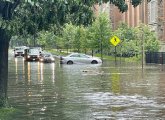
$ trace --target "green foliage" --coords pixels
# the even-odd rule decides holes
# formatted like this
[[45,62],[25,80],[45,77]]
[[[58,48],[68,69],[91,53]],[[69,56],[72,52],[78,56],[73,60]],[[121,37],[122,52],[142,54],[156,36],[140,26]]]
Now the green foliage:
[[[74,49],[76,50],[74,51],[80,52],[80,50],[84,51],[85,52],[89,47],[88,41],[86,37],[87,37],[87,28],[86,28],[83,26],[78,26],[74,25],[71,23],[68,24],[65,24],[63,30],[62,34],[61,39],[63,42],[63,44],[59,43],[60,46],[60,44],[64,46],[61,46],[61,48]],[[60,40],[59,42],[61,42]]]
[[118,36],[120,38],[121,42],[118,47],[120,49],[117,49],[117,53],[118,55],[127,56],[132,56],[138,54],[137,51],[140,51],[139,46],[137,44],[137,38],[135,29],[131,27],[128,27],[128,25],[124,23],[121,23],[119,27],[115,32],[114,30],[114,34]]
[[[28,39],[26,39],[21,36],[13,36],[10,41],[10,43],[11,47],[18,46],[22,46],[27,45],[27,46],[31,44],[28,43]],[[30,37],[30,36],[29,35],[29,37]]]
[[6,120],[10,118],[11,120],[11,115],[16,112],[16,109],[12,108],[1,108],[0,111],[0,120]]
[[[105,3],[110,2],[112,4],[113,4],[118,7],[121,12],[124,12],[128,10],[128,6],[126,2],[126,0],[95,0],[97,3],[102,4],[103,2],[107,2]],[[136,7],[143,2],[145,1],[143,0],[130,0],[131,4],[135,7]],[[150,2],[152,0],[147,0],[147,2]]]
[[117,47],[119,48],[117,52],[118,55],[126,56],[130,56],[139,55],[141,52],[142,43],[143,41],[145,51],[152,52],[157,52],[159,49],[159,42],[156,37],[155,33],[153,33],[147,25],[142,24],[141,26],[134,28],[129,27],[125,24],[122,23],[119,27],[114,33],[116,35],[121,39],[121,44]]
[[[90,49],[91,50],[100,51],[101,44],[102,45],[104,53],[108,54],[112,54],[114,50],[114,46],[110,45],[109,40],[112,36],[112,30],[110,21],[108,16],[104,14],[100,14],[100,15],[95,21],[93,18],[92,6],[96,3],[102,4],[104,2],[109,2],[119,7],[122,13],[127,9],[127,3],[123,0],[93,0],[89,1],[71,0],[68,1],[64,0],[53,0],[49,1],[41,0],[26,0],[19,3],[13,14],[13,21],[7,21],[0,18],[0,25],[5,29],[14,31],[10,33],[14,33],[19,34],[25,37],[29,34],[34,35],[34,39],[25,39],[24,43],[28,44],[32,44],[36,39],[36,43],[46,47],[65,48],[70,49],[74,49],[77,51],[83,51],[85,52]],[[125,24],[121,24],[119,28],[113,33],[113,35],[117,35],[122,41],[120,45],[120,49],[116,49],[118,54],[129,54],[136,55],[140,53],[141,35],[142,35],[141,31],[137,28],[130,28]],[[144,35],[145,43],[145,51],[157,51],[159,44],[157,41],[155,36],[148,30],[148,31],[144,29],[145,37]],[[140,4],[143,0],[132,0],[132,4],[134,7]],[[65,26],[62,30],[60,26]],[[12,23],[11,25],[7,23]]]
[[74,25],[72,23],[66,24],[65,23],[62,34],[63,42],[64,46],[62,46],[68,49],[72,49],[74,47],[75,49],[75,44],[77,43],[73,42],[77,40],[75,40],[76,38],[76,34],[78,27]]
[[107,50],[109,47],[109,39],[111,36],[112,32],[111,23],[108,18],[109,18],[107,14],[103,13],[102,14],[101,13],[97,19],[96,17],[96,19],[93,23],[89,28],[89,31],[88,36],[87,36],[90,42],[89,41],[90,45],[90,48],[94,50],[95,49],[101,50],[100,49],[101,46],[100,46],[102,43],[102,47]]
[[36,39],[37,45],[43,46],[41,47],[54,48],[56,45],[55,37],[54,33],[49,31],[50,32],[46,31],[42,31],[38,33],[38,36],[40,36]]
[[87,38],[88,32],[88,28],[86,28],[82,26],[80,28],[80,40],[81,48],[82,52],[86,53],[88,50],[90,46],[89,45],[89,40]]
[[[50,30],[51,26],[56,25],[58,29],[66,23],[72,22],[72,24],[79,25],[83,24],[83,25],[87,26],[93,22],[94,18],[92,8],[93,5],[97,3],[100,4],[110,2],[110,3],[115,5],[119,8],[121,12],[125,12],[128,8],[128,6],[125,0],[82,0],[84,1],[76,0],[49,0],[51,1],[45,0],[1,0],[0,3],[0,8],[1,6],[0,12],[1,16],[0,17],[0,27],[7,30],[12,31],[9,33],[21,34],[19,35],[28,34],[34,35],[39,31],[46,30]],[[133,6],[135,6],[139,5],[142,1],[143,0],[132,0],[131,2]],[[146,0],[149,1],[151,0]],[[5,21],[8,20],[10,21]]]
[[[60,28],[66,23],[70,22],[77,25],[84,24],[82,25],[87,25],[91,23],[93,18],[93,14],[92,9],[89,5],[90,4],[83,4],[73,0],[68,1],[62,0],[62,1],[57,0],[49,1],[42,0],[38,1],[29,0],[28,3],[20,3],[14,13],[14,19],[16,19],[21,23],[22,23],[18,31],[20,31],[19,34],[23,34],[22,31],[26,30],[28,34],[34,35],[39,31],[44,29],[45,30],[50,30],[52,26],[52,25],[57,27],[55,28]],[[58,30],[53,32],[56,32],[60,30],[58,29],[56,29]]]
[[138,6],[142,1],[143,0],[132,0],[132,3],[134,7]]
[[[158,40],[157,39],[156,34],[150,30],[150,29],[147,25],[141,24],[138,29],[140,30],[137,32],[138,37],[139,36],[141,36],[141,40],[143,36],[144,42],[144,47],[147,53],[148,52],[156,52],[160,49],[159,45],[160,47],[159,43],[160,44]],[[141,44],[140,42],[139,46]]]
[[[65,24],[63,29],[62,36],[61,35],[63,42],[63,46],[60,46],[65,48],[76,49],[74,50],[78,51],[82,50],[81,51],[85,52],[89,49],[97,49],[97,51],[100,47],[100,42],[102,42],[103,46],[103,47],[107,48],[109,46],[109,42],[108,40],[110,36],[111,32],[110,22],[109,21],[107,15],[103,14],[101,14],[92,25],[88,27],[80,26],[76,26],[71,23],[69,24]],[[60,37],[59,35],[58,39]]]
[[71,49],[77,52],[85,52],[85,53],[90,51],[94,49],[95,53],[101,52],[101,43],[102,45],[102,52],[103,54],[112,55],[114,54],[115,46],[111,45],[109,41],[112,36],[115,35],[119,37],[121,41],[121,42],[117,47],[117,55],[120,56],[129,57],[141,55],[141,51],[142,47],[141,48],[142,42],[142,38],[144,42],[144,47],[145,51],[155,52],[159,50],[159,43],[155,36],[157,36],[152,32],[151,32],[148,26],[144,25],[134,28],[128,26],[127,24],[121,23],[118,29],[114,31],[112,31],[111,23],[108,18],[106,14],[100,14],[98,18],[94,21],[92,25],[87,27],[73,25],[72,23],[66,24],[64,26],[62,33],[53,37],[53,34],[49,35],[48,32],[46,35],[44,32],[40,35],[38,36],[45,36],[43,40],[44,44],[50,43],[44,40],[52,41],[51,45],[54,42],[56,44],[55,48],[67,49]]

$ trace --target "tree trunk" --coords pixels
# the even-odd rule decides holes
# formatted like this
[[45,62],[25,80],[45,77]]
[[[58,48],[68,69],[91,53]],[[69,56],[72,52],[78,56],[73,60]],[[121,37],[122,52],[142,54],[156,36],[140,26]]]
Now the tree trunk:
[[10,39],[5,30],[0,28],[0,108],[4,107],[8,107],[7,95],[7,91],[8,77],[8,53],[9,43],[9,39]]
[[[0,108],[4,107],[8,107],[7,92],[8,76],[8,53],[9,43],[11,36],[9,35],[10,33],[4,29],[3,30],[1,26],[0,28]],[[0,1],[0,15],[3,20],[11,20],[12,18],[13,13],[15,9],[20,3],[21,0],[14,0],[14,2],[4,1]]]

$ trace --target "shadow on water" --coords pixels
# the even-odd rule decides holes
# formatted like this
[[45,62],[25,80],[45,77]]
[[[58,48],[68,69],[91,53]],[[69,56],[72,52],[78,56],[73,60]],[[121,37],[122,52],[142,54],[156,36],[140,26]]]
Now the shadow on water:
[[146,65],[142,73],[141,65],[134,63],[123,63],[115,65],[114,62],[106,61],[103,64],[93,65],[80,64],[76,65],[60,65],[58,61],[54,63],[47,64],[36,62],[26,62],[21,58],[16,58],[9,61],[9,77],[8,94],[11,105],[19,110],[19,111],[11,117],[17,120],[85,120],[89,120],[128,119],[160,119],[165,117],[165,94],[164,96],[165,89],[164,72],[160,70],[160,66],[154,65]]

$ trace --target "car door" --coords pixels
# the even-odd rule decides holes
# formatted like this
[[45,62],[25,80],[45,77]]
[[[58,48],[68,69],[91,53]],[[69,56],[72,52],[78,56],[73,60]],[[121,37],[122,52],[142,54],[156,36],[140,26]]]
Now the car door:
[[84,54],[80,54],[80,59],[81,63],[91,63],[90,57]]
[[72,63],[78,63],[82,60],[80,60],[80,55],[78,54],[74,54],[70,56],[68,60],[69,62],[70,60],[74,62]]

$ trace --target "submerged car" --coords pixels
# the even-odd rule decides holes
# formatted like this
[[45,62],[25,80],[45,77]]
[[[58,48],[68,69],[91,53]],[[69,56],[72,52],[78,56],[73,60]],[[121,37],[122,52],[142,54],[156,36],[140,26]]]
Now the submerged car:
[[63,64],[70,64],[81,63],[96,64],[102,63],[102,60],[99,58],[90,56],[85,54],[79,53],[72,53],[67,56],[65,57],[60,57],[60,63]]
[[40,62],[51,63],[51,62],[55,62],[55,60],[52,54],[50,53],[42,53],[39,59]]

